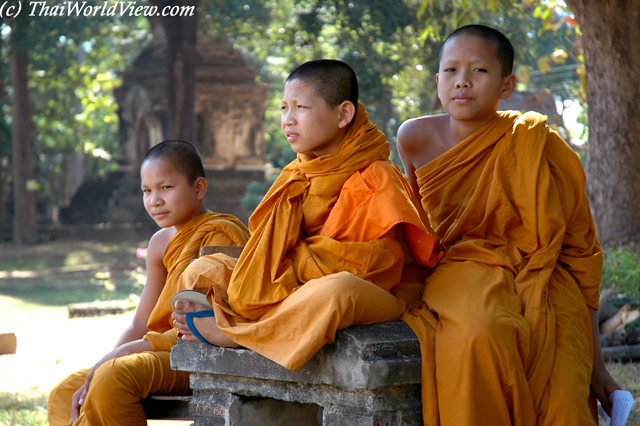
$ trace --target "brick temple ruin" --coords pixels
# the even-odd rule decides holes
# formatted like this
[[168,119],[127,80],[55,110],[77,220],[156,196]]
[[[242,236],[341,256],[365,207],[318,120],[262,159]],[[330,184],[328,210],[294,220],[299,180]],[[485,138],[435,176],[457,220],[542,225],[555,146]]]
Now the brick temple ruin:
[[[264,117],[267,88],[256,82],[257,72],[228,40],[199,40],[197,46],[196,87],[195,94],[196,138],[192,142],[201,153],[209,186],[205,203],[210,210],[234,214],[246,223],[250,213],[242,210],[239,206],[248,184],[253,181],[263,182],[266,162],[264,134]],[[103,224],[113,227],[121,223],[147,230],[156,226],[145,212],[140,191],[139,168],[142,158],[149,148],[167,138],[166,60],[167,52],[165,38],[160,24],[153,27],[153,38],[136,59],[123,73],[122,85],[113,92],[119,107],[121,148],[118,170],[98,182],[85,182],[75,195],[71,206],[61,213],[62,224],[79,225]]]

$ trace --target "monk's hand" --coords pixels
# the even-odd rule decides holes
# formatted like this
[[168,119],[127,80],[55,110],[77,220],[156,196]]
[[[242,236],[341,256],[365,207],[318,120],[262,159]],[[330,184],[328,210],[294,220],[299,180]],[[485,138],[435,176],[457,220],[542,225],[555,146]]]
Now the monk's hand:
[[608,372],[604,363],[596,363],[593,368],[590,388],[592,393],[600,402],[605,412],[611,417],[612,405],[609,396],[616,390],[621,390],[620,386],[615,381]]
[[70,423],[76,422],[79,416],[81,406],[84,402],[86,395],[86,389],[84,384],[73,394],[72,401],[71,412]]
[[70,422],[73,423],[78,419],[81,407],[83,405],[96,369],[103,363],[104,357],[102,361],[101,359],[89,372],[86,377],[85,382],[74,394],[72,400],[71,415]]
[[121,345],[115,348],[96,363],[91,369],[87,375],[85,382],[74,394],[72,399],[71,422],[72,423],[76,421],[79,415],[81,406],[83,405],[90,388],[91,383],[95,373],[99,367],[108,361],[116,358],[146,351],[154,351],[147,340],[139,339]]

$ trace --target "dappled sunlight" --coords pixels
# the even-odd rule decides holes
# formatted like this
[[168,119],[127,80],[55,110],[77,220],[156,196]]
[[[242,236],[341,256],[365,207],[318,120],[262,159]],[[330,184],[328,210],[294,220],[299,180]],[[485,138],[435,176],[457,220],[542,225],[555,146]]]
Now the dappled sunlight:
[[81,368],[90,366],[112,348],[119,334],[130,320],[132,313],[121,315],[96,318],[67,319],[67,308],[36,308],[19,300],[5,296],[0,296],[0,307],[4,314],[0,320],[0,332],[5,333],[15,333],[17,338],[17,347],[16,354],[0,356],[0,388],[4,394],[1,398],[4,402],[0,407],[0,421],[5,421],[9,424],[38,425],[46,425],[46,400],[53,385],[69,374]]
[[[133,313],[100,317],[68,319],[66,308],[35,308],[19,300],[5,296],[0,296],[0,308],[3,312],[0,322],[0,333],[15,333],[17,337],[17,353],[12,355],[0,355],[0,399],[0,423],[27,425],[46,425],[46,399],[51,388],[69,374],[79,369],[91,366],[112,348],[120,334],[131,320]],[[189,422],[149,421],[150,426],[168,426],[189,425]]]

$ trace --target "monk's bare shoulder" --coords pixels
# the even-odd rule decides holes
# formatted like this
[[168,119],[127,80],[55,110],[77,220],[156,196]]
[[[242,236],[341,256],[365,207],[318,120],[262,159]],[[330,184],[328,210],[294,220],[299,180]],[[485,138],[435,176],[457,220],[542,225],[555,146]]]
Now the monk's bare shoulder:
[[151,259],[155,262],[159,262],[162,263],[162,259],[164,256],[166,249],[171,238],[176,232],[174,226],[169,228],[164,228],[154,233],[149,242],[147,255],[147,259]]
[[416,170],[441,154],[446,150],[446,141],[449,139],[448,134],[450,127],[450,116],[447,114],[439,114],[441,115],[425,116],[416,118],[405,121],[400,127],[397,136],[399,153],[406,167],[409,162],[414,170]]

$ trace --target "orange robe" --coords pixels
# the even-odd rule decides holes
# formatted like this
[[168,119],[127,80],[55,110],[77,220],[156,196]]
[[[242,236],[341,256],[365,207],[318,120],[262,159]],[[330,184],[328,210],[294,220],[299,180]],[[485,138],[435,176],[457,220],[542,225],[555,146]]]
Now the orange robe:
[[[184,395],[190,393],[188,373],[171,370],[169,349],[177,342],[177,330],[172,326],[171,313],[171,298],[178,290],[179,277],[192,260],[198,257],[201,248],[206,245],[244,245],[249,237],[248,229],[234,216],[207,211],[187,222],[169,241],[163,259],[168,274],[165,285],[147,323],[149,331],[144,337],[155,351],[139,353],[114,359],[103,364],[96,371],[79,417],[73,426],[96,425],[147,425],[147,419],[139,400],[153,394]],[[84,383],[90,369],[83,369],[67,377],[52,389],[48,402],[48,417],[50,425],[69,425],[73,395]]]
[[290,369],[297,370],[322,346],[333,341],[336,330],[352,325],[397,320],[405,309],[405,300],[391,294],[392,289],[403,294],[407,288],[393,289],[400,283],[405,259],[401,245],[395,239],[384,236],[396,225],[403,224],[409,244],[417,262],[426,266],[434,243],[434,238],[427,234],[418,205],[404,176],[388,159],[390,151],[385,136],[369,120],[364,106],[360,104],[356,115],[344,139],[334,154],[315,158],[302,154],[284,169],[250,219],[251,237],[237,263],[231,258],[218,255],[200,259],[188,268],[182,278],[196,288],[210,291],[209,296],[215,311],[218,327],[235,342],[262,354]]
[[546,117],[533,113],[502,112],[491,122],[451,149],[416,171],[423,206],[442,247],[442,259],[427,279],[421,306],[407,312],[402,318],[420,338],[423,361],[422,394],[425,425],[596,425],[588,402],[593,356],[591,325],[587,307],[598,309],[602,256],[585,191],[585,175],[578,157],[560,137],[546,126]]

